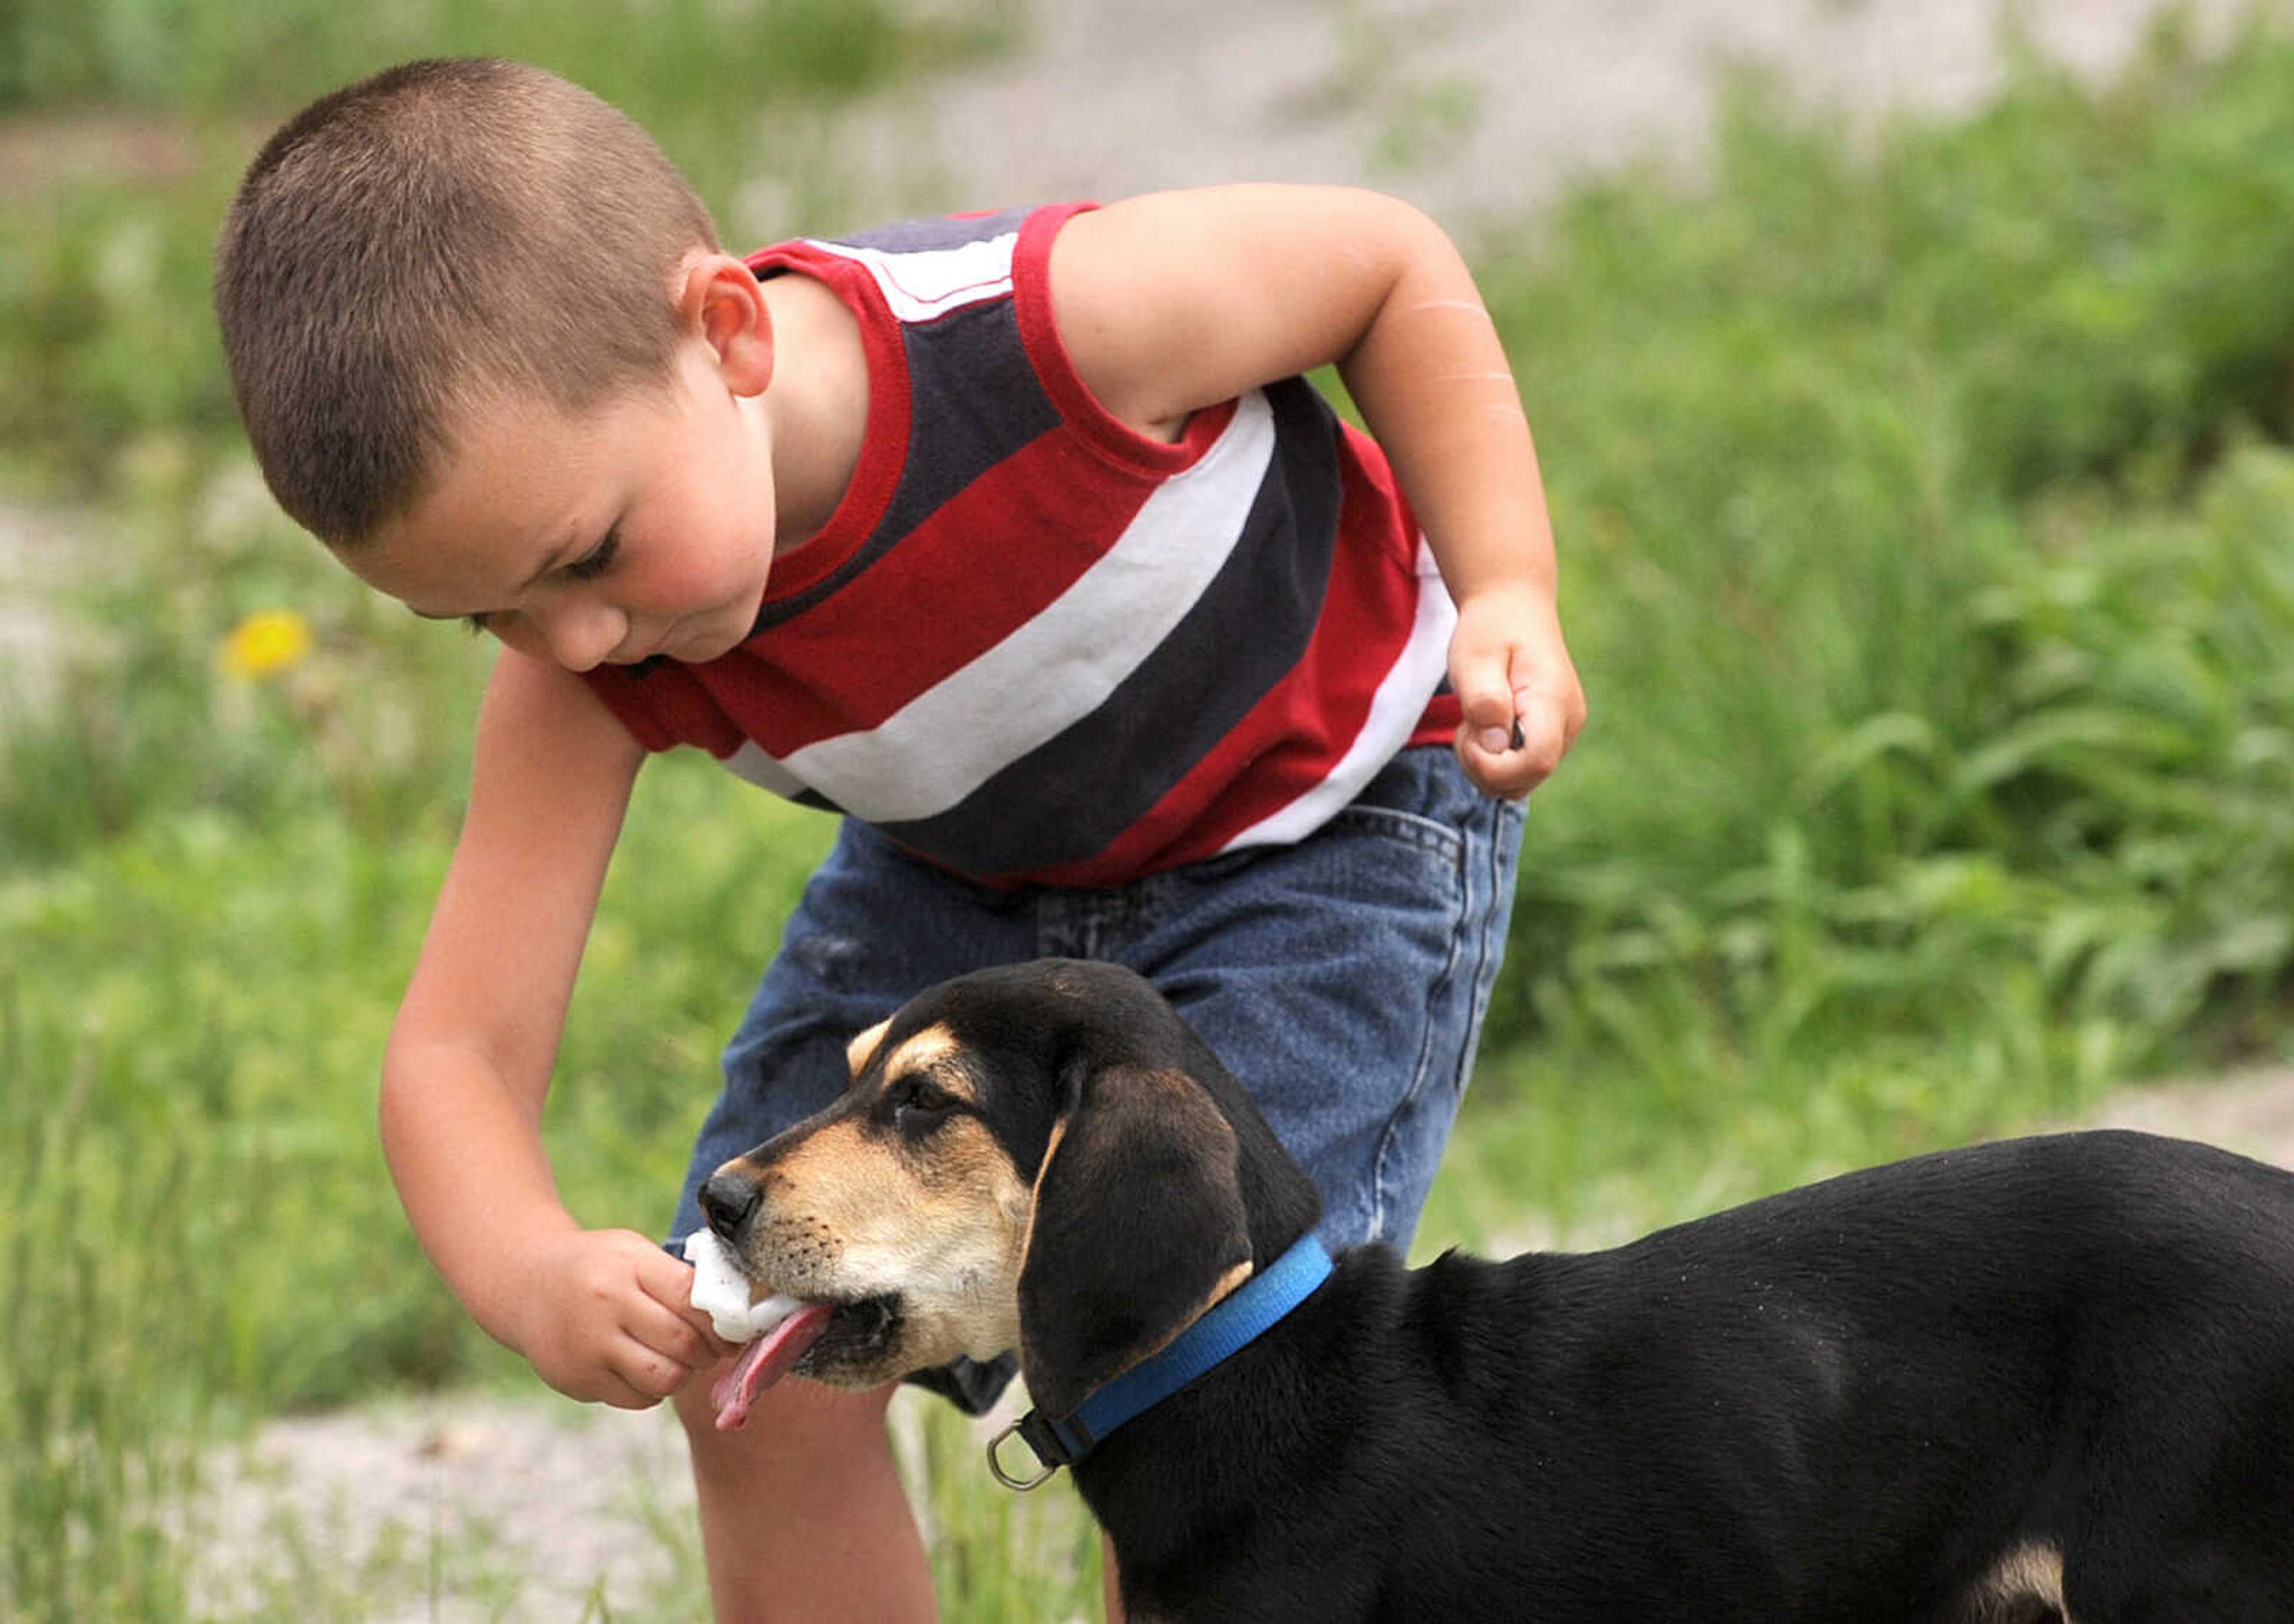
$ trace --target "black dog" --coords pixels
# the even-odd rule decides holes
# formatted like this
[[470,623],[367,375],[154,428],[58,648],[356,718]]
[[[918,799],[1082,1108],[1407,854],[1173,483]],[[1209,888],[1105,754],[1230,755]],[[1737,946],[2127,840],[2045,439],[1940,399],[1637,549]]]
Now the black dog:
[[[1600,1253],[1478,1262],[1450,1255],[1417,1271],[1375,1245],[1342,1253],[1330,1278],[1249,1344],[1100,1440],[1072,1470],[1112,1545],[1134,1620],[1740,1620],[1760,1624],[2069,1620],[2082,1624],[2294,1621],[2294,1174],[2193,1144],[2117,1132],[2029,1139],[1926,1157],[1811,1185]],[[1050,962],[964,977],[927,992],[854,1044],[855,1084],[838,1105],[722,1169],[705,1195],[712,1222],[761,1286],[816,1302],[797,1371],[857,1385],[1016,1345],[1044,1439],[1126,1371],[1152,1369],[1167,1344],[1313,1230],[1320,1200],[1235,1082],[1146,982],[1105,965]]]

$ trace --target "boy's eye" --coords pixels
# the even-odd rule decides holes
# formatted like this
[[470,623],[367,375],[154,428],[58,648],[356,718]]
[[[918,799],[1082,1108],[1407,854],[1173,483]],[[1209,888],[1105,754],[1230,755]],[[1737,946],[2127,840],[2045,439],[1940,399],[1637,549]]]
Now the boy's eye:
[[565,565],[564,572],[570,578],[580,581],[590,580],[605,572],[616,559],[620,544],[618,525],[608,531],[605,537],[592,551]]
[[468,614],[462,617],[468,631],[475,636],[489,629],[490,617],[486,612],[479,612]]

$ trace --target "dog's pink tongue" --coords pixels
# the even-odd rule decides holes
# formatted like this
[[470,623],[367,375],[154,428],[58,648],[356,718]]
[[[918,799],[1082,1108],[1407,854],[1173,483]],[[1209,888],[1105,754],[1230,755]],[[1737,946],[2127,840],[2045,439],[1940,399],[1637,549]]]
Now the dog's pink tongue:
[[773,1329],[747,1344],[734,1365],[717,1383],[712,1393],[717,1412],[715,1425],[722,1433],[744,1427],[755,1396],[783,1376],[795,1361],[822,1335],[834,1311],[829,1305],[814,1303],[804,1305]]

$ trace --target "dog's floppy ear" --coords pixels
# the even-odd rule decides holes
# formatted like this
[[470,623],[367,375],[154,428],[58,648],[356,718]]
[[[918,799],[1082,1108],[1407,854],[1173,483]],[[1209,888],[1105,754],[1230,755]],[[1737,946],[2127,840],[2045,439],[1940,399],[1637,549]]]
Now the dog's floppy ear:
[[1118,1064],[1082,1076],[1070,1091],[1069,1108],[1055,1128],[1037,1180],[1032,1220],[1018,1287],[1022,1372],[1035,1406],[1055,1417],[1069,1416],[1091,1391],[1159,1349],[1249,1273],[1252,1255],[1239,1178],[1240,1149],[1235,1133],[1207,1093],[1183,1073]]

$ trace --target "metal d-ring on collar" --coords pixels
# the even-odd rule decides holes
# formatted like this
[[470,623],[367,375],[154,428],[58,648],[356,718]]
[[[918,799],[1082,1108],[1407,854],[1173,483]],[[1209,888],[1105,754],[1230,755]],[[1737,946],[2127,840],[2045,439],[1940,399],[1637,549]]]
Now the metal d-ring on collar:
[[[1160,1352],[1126,1371],[1087,1396],[1070,1417],[1056,1419],[1033,1409],[996,1434],[987,1450],[991,1474],[1008,1488],[1024,1492],[1042,1486],[1062,1466],[1072,1465],[1122,1425],[1191,1384],[1268,1330],[1309,1297],[1332,1272],[1333,1262],[1318,1237],[1310,1231],[1267,1269],[1257,1274],[1191,1326]],[[1016,1433],[1036,1455],[1041,1469],[1030,1477],[1014,1476],[999,1461],[1001,1446]]]

